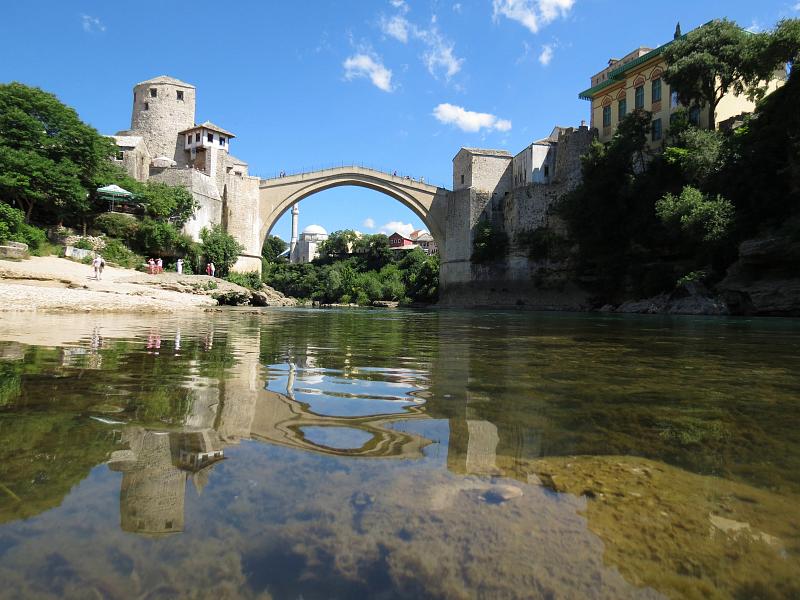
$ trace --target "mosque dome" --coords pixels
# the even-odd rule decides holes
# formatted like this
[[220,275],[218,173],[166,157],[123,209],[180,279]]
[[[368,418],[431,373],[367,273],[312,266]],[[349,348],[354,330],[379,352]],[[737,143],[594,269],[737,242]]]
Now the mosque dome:
[[326,230],[319,225],[313,224],[308,226],[303,229],[302,234],[321,235],[328,235]]

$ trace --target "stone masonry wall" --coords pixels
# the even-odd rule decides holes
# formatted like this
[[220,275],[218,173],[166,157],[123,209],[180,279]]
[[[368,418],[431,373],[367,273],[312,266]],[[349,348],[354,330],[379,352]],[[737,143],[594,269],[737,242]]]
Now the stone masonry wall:
[[[195,88],[166,83],[144,82],[134,88],[135,98],[133,105],[131,124],[131,134],[142,136],[152,158],[166,156],[177,161],[179,166],[184,166],[186,161],[182,138],[178,132],[193,126],[195,117]],[[185,97],[182,101],[177,100],[177,93],[180,89]],[[157,89],[157,97],[150,97],[150,88]],[[148,109],[144,110],[147,102]]]

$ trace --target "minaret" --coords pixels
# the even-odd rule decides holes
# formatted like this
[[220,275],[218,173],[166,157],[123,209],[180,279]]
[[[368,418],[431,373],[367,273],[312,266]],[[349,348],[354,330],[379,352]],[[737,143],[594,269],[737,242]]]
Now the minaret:
[[298,239],[299,204],[297,202],[292,208],[292,225],[289,258],[290,262],[297,262],[296,251]]

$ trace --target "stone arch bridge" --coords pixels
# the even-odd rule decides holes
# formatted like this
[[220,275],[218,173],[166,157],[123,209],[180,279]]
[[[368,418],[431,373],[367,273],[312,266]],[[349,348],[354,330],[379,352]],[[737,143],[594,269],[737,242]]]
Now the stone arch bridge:
[[450,190],[402,176],[395,175],[366,167],[352,165],[341,166],[315,171],[260,180],[259,184],[257,214],[253,211],[245,232],[241,227],[234,227],[231,233],[246,247],[236,270],[260,270],[261,248],[266,237],[279,218],[296,203],[316,193],[338,186],[356,186],[368,188],[385,194],[395,199],[410,209],[420,218],[436,240],[443,257],[446,243],[446,230],[445,221]]

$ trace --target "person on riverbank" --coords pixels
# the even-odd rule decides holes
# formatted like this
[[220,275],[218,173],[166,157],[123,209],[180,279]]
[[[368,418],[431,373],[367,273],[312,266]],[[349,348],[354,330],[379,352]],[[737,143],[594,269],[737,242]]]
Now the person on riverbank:
[[184,263],[183,259],[179,258],[176,263],[176,270],[178,275],[181,275],[183,271],[183,263]]
[[155,274],[155,269],[156,265],[155,261],[152,257],[150,258],[149,258],[147,262],[148,268],[148,273],[152,275]]
[[102,272],[105,266],[105,262],[103,258],[98,253],[95,257],[92,262],[94,272],[94,276],[97,281],[101,280],[102,276]]
[[210,273],[208,274],[212,277],[215,277],[215,266],[213,262],[210,262],[209,265]]
[[156,273],[159,274],[163,273],[163,261],[160,257],[156,259]]

